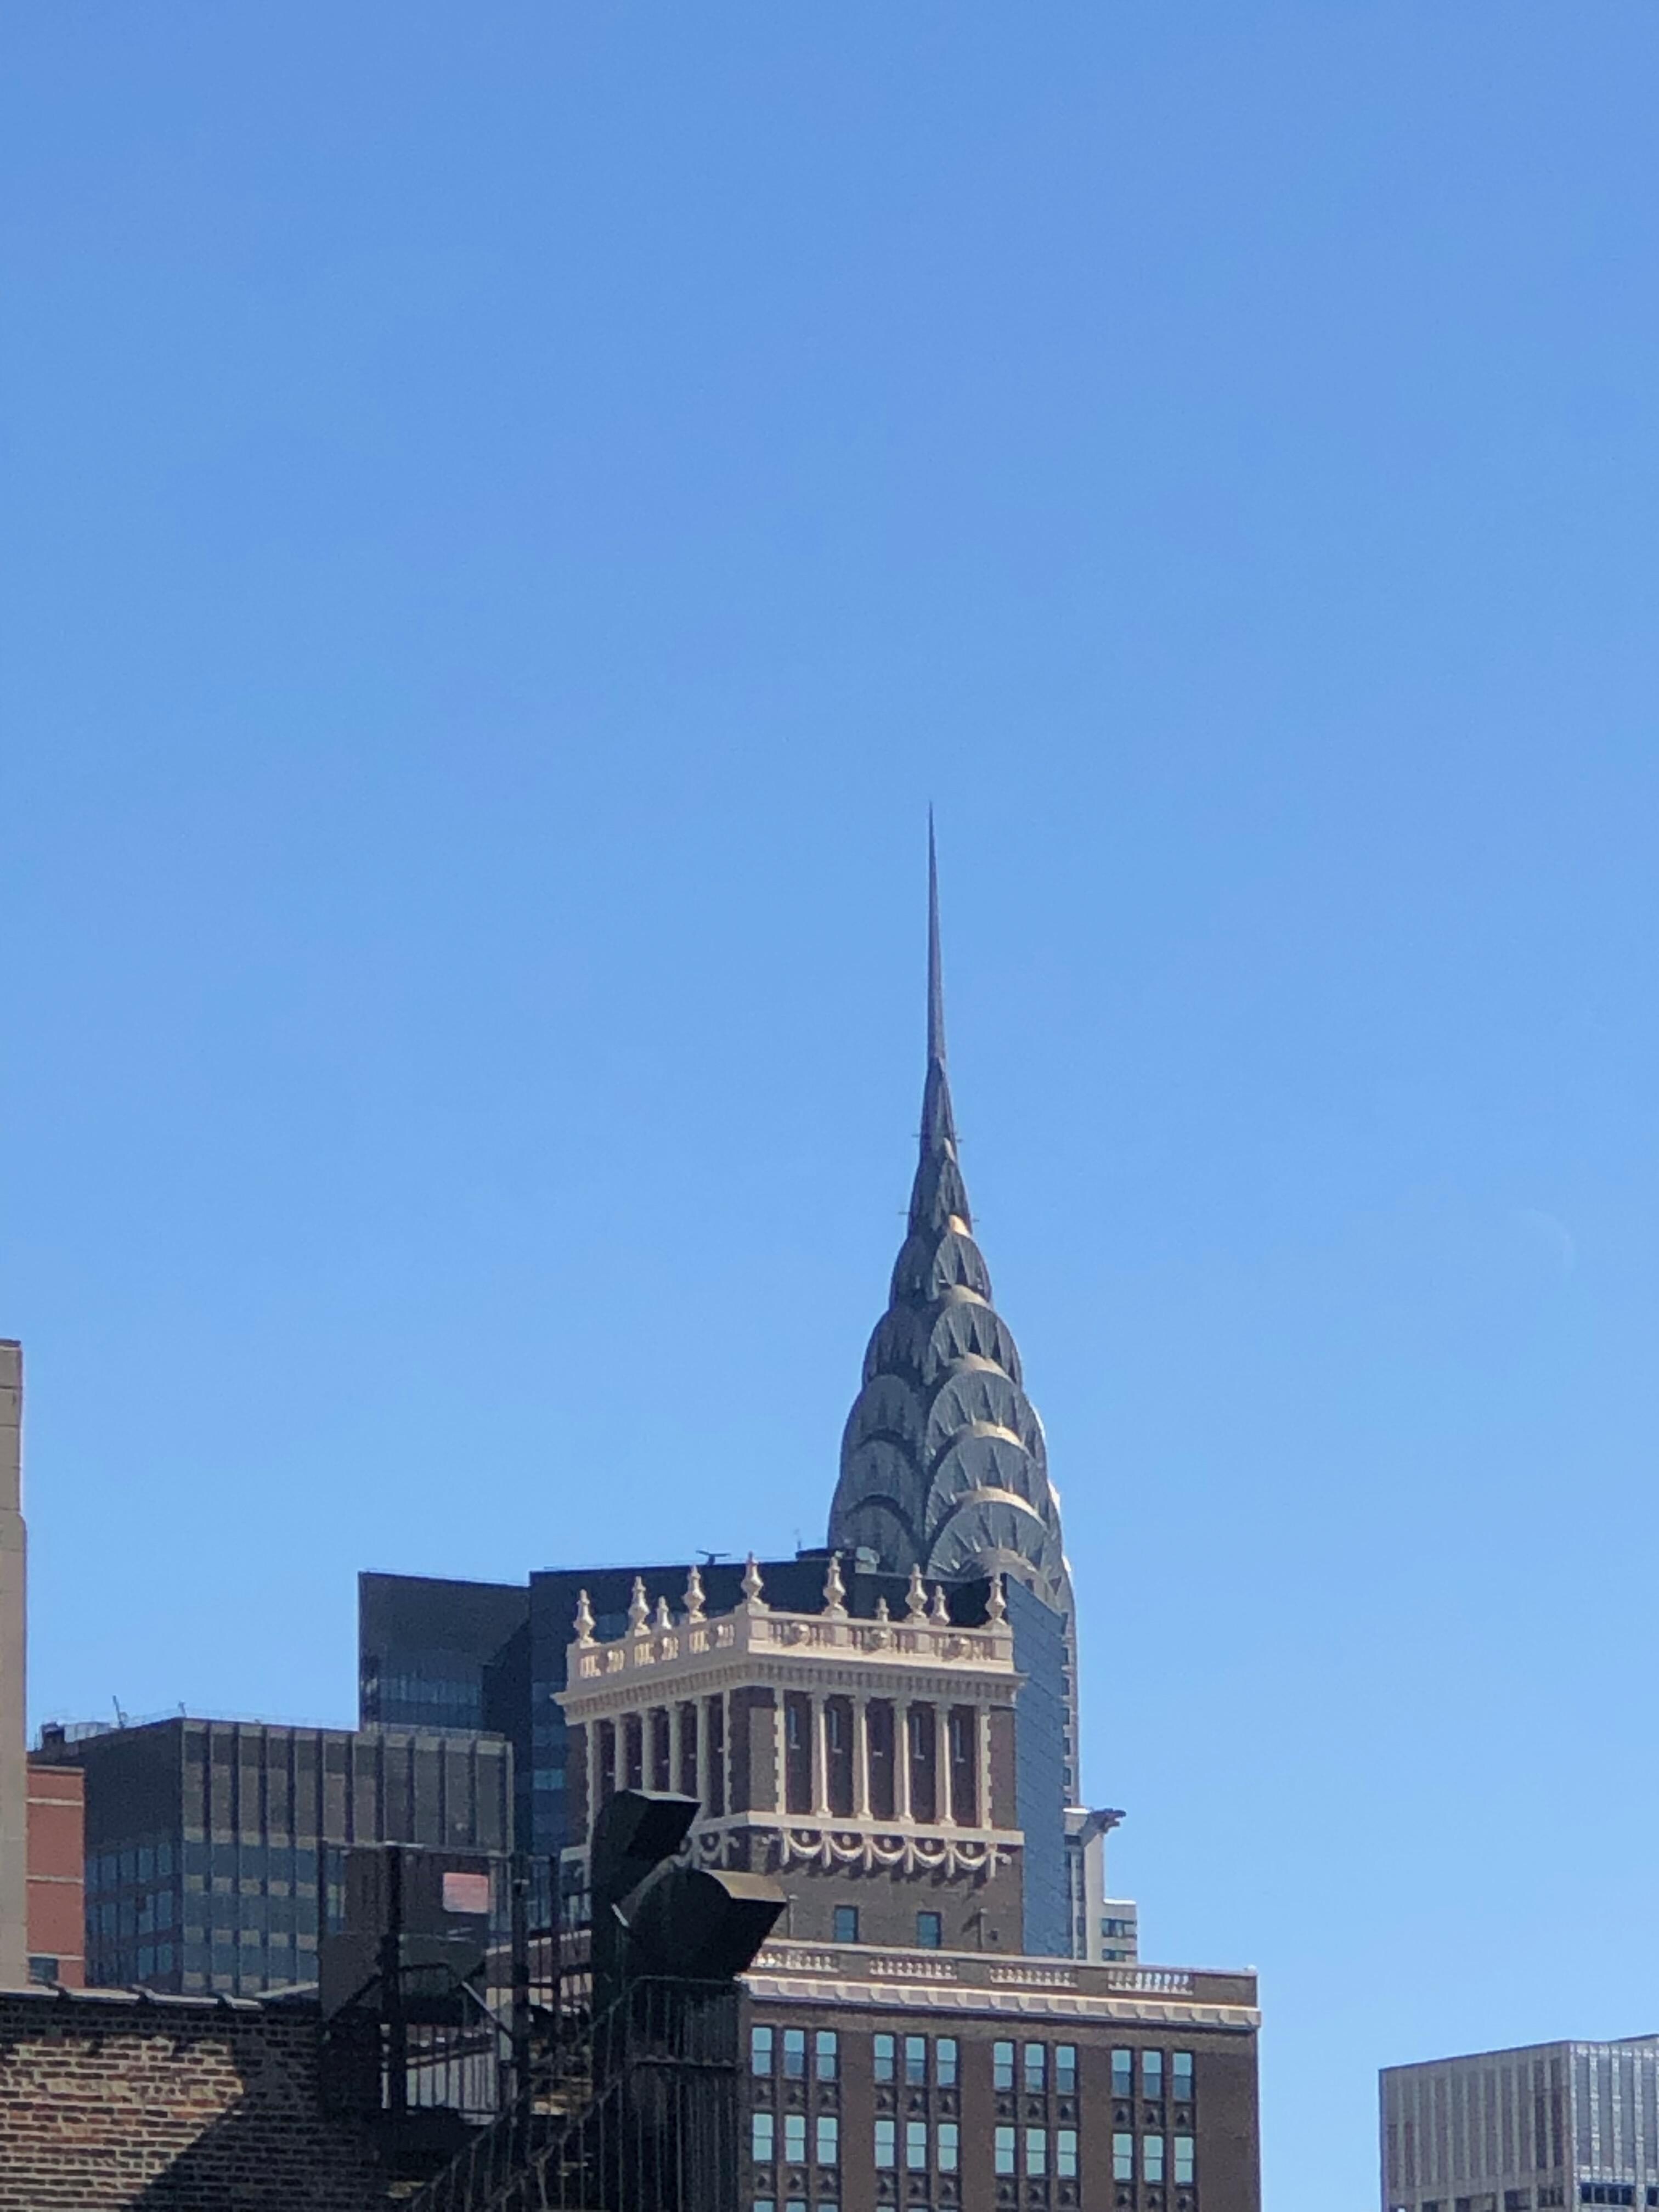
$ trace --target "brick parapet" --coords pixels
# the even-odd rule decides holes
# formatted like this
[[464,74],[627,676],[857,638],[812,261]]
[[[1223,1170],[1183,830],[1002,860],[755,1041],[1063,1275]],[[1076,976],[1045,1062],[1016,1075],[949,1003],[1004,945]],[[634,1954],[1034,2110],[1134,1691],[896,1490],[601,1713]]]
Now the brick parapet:
[[367,2130],[323,2113],[318,2090],[319,2015],[314,2007],[136,1996],[129,1992],[0,1990],[0,2212],[378,2212],[386,2203],[386,2182]]

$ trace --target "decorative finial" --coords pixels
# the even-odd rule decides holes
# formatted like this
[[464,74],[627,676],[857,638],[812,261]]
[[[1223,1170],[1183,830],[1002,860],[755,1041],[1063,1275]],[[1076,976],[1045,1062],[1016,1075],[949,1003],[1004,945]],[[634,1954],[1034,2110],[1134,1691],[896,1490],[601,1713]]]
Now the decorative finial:
[[935,1585],[931,1616],[932,1622],[938,1626],[949,1626],[951,1620],[947,1601],[942,1583]]
[[825,1615],[834,1618],[845,1618],[847,1613],[845,1601],[846,1592],[840,1568],[840,1552],[831,1553],[823,1591]]
[[762,1598],[763,1582],[755,1555],[752,1552],[748,1555],[741,1585],[745,1605],[751,1613],[768,1610]]
[[631,1597],[628,1615],[630,1630],[635,1633],[643,1632],[647,1627],[649,1612],[643,1578],[636,1575],[633,1579]]
[[1004,1579],[1001,1572],[995,1572],[990,1578],[990,1590],[987,1611],[988,1622],[994,1626],[1000,1625],[1006,1619],[1007,1611],[1003,1584]]
[[890,1615],[887,1601],[884,1595],[878,1598],[875,1613],[875,1618],[878,1623],[884,1624],[889,1621]]
[[914,1620],[926,1618],[927,1603],[921,1572],[919,1565],[911,1568],[907,1599],[907,1616]]
[[690,1569],[684,1596],[687,1620],[693,1623],[704,1620],[705,1597],[699,1569],[694,1563]]
[[673,1625],[666,1595],[659,1595],[653,1626],[658,1631],[671,1630]]
[[584,1588],[580,1591],[574,1617],[575,1642],[583,1646],[592,1645],[595,1642],[594,1632],[595,1623],[587,1591]]

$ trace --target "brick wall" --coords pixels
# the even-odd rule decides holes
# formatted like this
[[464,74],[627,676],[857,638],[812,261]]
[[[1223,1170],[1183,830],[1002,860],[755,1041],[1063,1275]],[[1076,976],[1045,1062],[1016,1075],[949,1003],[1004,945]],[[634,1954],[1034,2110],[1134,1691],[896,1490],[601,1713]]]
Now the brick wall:
[[386,2203],[386,2185],[366,2130],[322,2116],[317,2094],[318,2015],[313,2009],[163,1997],[144,2001],[122,1991],[58,1993],[0,1991],[0,2212],[368,2212]]

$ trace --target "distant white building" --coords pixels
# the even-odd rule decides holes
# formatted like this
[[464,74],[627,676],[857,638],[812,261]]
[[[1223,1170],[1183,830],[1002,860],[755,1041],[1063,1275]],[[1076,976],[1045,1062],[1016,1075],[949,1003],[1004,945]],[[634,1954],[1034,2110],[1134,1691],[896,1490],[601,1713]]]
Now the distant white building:
[[1387,2069],[1380,2075],[1382,2212],[1563,2212],[1570,2206],[1608,2205],[1659,2212],[1659,2035],[1601,2043],[1559,2042]]

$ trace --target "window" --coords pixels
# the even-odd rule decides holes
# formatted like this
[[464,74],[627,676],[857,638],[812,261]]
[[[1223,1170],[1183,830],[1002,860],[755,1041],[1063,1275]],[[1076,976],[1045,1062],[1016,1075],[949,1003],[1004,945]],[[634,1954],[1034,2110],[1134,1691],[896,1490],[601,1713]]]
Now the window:
[[756,2163],[771,2163],[775,2156],[775,2116],[769,2112],[757,2110],[751,2114],[751,2157]]
[[836,2030],[820,2030],[816,2033],[814,2041],[814,2070],[816,2079],[821,2082],[834,2082],[838,2077],[838,2037]]
[[1164,2178],[1164,2142],[1162,2134],[1147,2134],[1142,2138],[1142,2179],[1148,2183],[1161,2183]]
[[878,2170],[892,2171],[896,2164],[896,2122],[890,2118],[877,2118],[874,2125],[874,2163]]
[[1148,2050],[1141,2053],[1142,2095],[1148,2100],[1160,2099],[1163,2095],[1164,2078],[1163,2055],[1161,2051]]
[[816,2163],[820,2166],[835,2166],[839,2162],[838,2118],[835,2114],[818,2114],[816,2122]]
[[756,2026],[751,2028],[750,2043],[750,2075],[758,2077],[770,2077],[774,2065],[774,2030],[769,2026]]
[[[1504,2193],[1504,2212],[1530,2212],[1531,2197],[1529,2190],[1507,2190]],[[1650,2188],[1647,2193],[1647,2200],[1650,2207],[1659,2202],[1659,2190]]]
[[1060,2129],[1055,2134],[1055,2174],[1060,2179],[1076,2179],[1079,2172],[1078,2148],[1078,2131],[1073,2129]]
[[942,2088],[951,2088],[958,2086],[958,2043],[954,2038],[941,2038],[935,2043],[935,2079],[937,2086]]
[[1029,2042],[1023,2048],[1023,2077],[1025,2094],[1033,2095],[1044,2094],[1047,2082],[1047,2050],[1044,2045]]
[[31,1984],[51,1986],[58,1983],[60,1967],[60,1957],[53,1954],[30,1954],[27,1960],[27,1978]]
[[1133,2054],[1129,2050],[1113,2050],[1111,2056],[1112,2093],[1115,2097],[1127,2099],[1133,2094]]
[[1012,2175],[1016,2170],[1016,2130],[1012,2126],[999,2125],[994,2129],[994,2171],[999,2176]]
[[834,1908],[834,1942],[855,1944],[859,1942],[859,1910],[856,1906],[842,1905]]
[[805,2079],[805,2055],[806,2046],[805,2030],[799,2028],[785,2028],[783,2034],[783,2075],[786,2079],[802,2080]]
[[904,2078],[907,2087],[925,2087],[927,2081],[927,2045],[926,2038],[920,2036],[906,2036],[904,2039]]
[[1054,2054],[1054,2087],[1057,2093],[1063,2095],[1075,2094],[1077,2088],[1077,2053],[1075,2046],[1062,2045],[1056,2047]]
[[1194,2138],[1190,2135],[1176,2134],[1172,2140],[1172,2179],[1177,2185],[1190,2185],[1194,2181]]
[[936,2132],[937,2165],[940,2172],[953,2173],[959,2170],[959,2124],[954,2121],[943,2121],[939,2124]]
[[1171,2094],[1177,2102],[1190,2103],[1194,2095],[1194,2057],[1192,2052],[1177,2051],[1172,2055]]
[[942,1916],[937,1911],[921,1911],[917,1913],[917,1943],[920,1948],[937,1949],[942,1946]]
[[775,2201],[769,2198],[757,2198],[752,2201],[751,2212],[775,2212]]
[[800,2112],[787,2112],[783,2117],[783,2154],[786,2163],[795,2165],[805,2164],[806,2158],[806,2115]]
[[1134,2178],[1133,2136],[1127,2132],[1115,2132],[1112,2137],[1114,2179],[1117,2181],[1133,2181]]
[[1047,2132],[1042,2128],[1029,2127],[1025,2130],[1025,2169],[1030,2178],[1043,2178],[1047,2172]]
[[1011,2091],[1014,2086],[1015,2060],[1015,2046],[1012,2041],[998,2041],[994,2045],[994,2088],[1002,2091]]
[[810,2212],[810,2209],[805,2200],[787,2200],[783,2212]]
[[906,2123],[906,2170],[911,2172],[925,2172],[927,2167],[927,2124],[924,2121],[912,2120]]
[[873,2078],[877,2083],[893,2083],[896,2079],[896,2038],[891,2033],[877,2033],[873,2039]]

